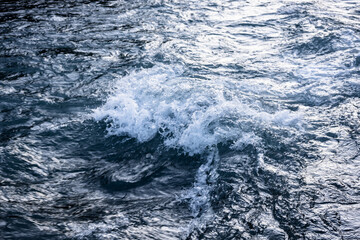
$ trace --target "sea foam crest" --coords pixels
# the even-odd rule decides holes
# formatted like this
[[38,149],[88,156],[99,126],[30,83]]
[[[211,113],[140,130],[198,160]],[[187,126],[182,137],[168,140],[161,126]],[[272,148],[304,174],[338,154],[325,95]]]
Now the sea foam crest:
[[[251,138],[248,143],[252,144],[259,139],[252,133],[253,129],[260,126],[265,127],[269,125],[286,126],[294,127],[299,126],[301,117],[287,110],[280,110],[274,113],[264,111],[256,104],[252,106],[242,101],[242,97],[231,93],[232,89],[226,88],[223,80],[213,81],[183,77],[184,69],[180,66],[174,66],[158,65],[152,68],[134,72],[118,80],[112,94],[108,98],[104,105],[94,110],[93,116],[96,121],[105,120],[108,124],[107,132],[111,135],[125,135],[135,138],[141,142],[149,141],[158,133],[163,136],[165,145],[169,147],[181,148],[190,154],[202,153],[206,149],[221,142],[228,141],[236,142],[234,147],[243,146],[245,140]],[[225,96],[230,94],[236,96],[229,100]]]

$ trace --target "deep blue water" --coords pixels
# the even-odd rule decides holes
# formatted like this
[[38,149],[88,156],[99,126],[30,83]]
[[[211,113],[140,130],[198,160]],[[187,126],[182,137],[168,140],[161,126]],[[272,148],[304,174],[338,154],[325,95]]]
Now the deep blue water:
[[209,1],[156,1],[89,1],[2,0],[0,4],[0,239],[251,239],[255,240],[312,239],[360,240],[360,2],[347,0]]

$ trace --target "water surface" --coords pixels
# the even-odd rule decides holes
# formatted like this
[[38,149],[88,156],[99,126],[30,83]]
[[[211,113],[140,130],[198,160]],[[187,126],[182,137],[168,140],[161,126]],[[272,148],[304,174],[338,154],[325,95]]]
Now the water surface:
[[121,1],[31,1],[22,0],[0,2],[0,238],[5,239],[328,239],[357,239],[360,235],[360,153],[360,4],[356,1],[303,1],[297,0],[215,1]]

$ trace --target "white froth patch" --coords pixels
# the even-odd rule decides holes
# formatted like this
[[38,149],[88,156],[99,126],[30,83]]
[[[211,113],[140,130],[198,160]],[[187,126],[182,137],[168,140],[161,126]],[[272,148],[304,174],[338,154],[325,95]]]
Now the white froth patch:
[[252,132],[248,133],[244,133],[241,137],[237,139],[231,147],[233,149],[237,150],[241,150],[245,148],[248,144],[255,146],[259,145],[261,141],[261,138],[257,136]]
[[103,55],[102,58],[103,60],[112,62],[116,62],[120,59],[118,57],[120,53],[120,51],[116,50],[112,51],[111,50],[109,55]]
[[13,87],[6,87],[0,86],[0,93],[5,94],[10,94],[16,92],[16,89]]
[[65,18],[63,17],[54,15],[53,17],[52,15],[52,20],[58,22],[65,21]]
[[67,229],[70,233],[75,234],[76,238],[83,239],[88,239],[89,236],[96,236],[96,238],[105,239],[116,239],[115,235],[113,233],[120,227],[124,227],[129,225],[129,219],[124,215],[118,212],[118,214],[106,216],[101,222],[87,223],[80,224],[75,222],[70,222],[65,225]]
[[[108,125],[108,135],[124,135],[134,137],[140,142],[150,141],[157,133],[163,135],[165,146],[184,149],[189,154],[201,153],[212,146],[225,141],[235,141],[234,146],[244,145],[246,140],[249,144],[257,142],[258,138],[252,131],[252,127],[265,127],[272,125],[296,128],[301,126],[301,115],[287,110],[282,110],[275,112],[262,111],[260,106],[245,104],[242,97],[232,93],[232,89],[227,88],[223,79],[208,81],[182,77],[183,68],[179,66],[171,66],[159,65],[152,68],[134,72],[125,77],[119,78],[113,91],[104,105],[94,110],[93,116],[96,121],[105,120]],[[237,96],[229,100],[223,96],[228,94]]]
[[182,200],[189,200],[189,206],[191,210],[192,214],[194,218],[189,224],[186,229],[183,229],[183,239],[188,238],[192,232],[196,229],[202,229],[206,227],[206,224],[214,218],[214,213],[210,201],[210,193],[213,189],[213,185],[217,180],[218,177],[217,168],[220,157],[216,148],[209,151],[206,161],[203,165],[201,165],[197,172],[196,177],[193,188],[192,188],[183,195],[181,196]]

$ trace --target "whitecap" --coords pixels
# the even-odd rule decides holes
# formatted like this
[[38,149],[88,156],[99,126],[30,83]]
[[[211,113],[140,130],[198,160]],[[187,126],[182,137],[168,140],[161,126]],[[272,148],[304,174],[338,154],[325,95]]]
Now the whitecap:
[[[118,80],[114,89],[106,101],[104,105],[94,110],[92,115],[95,120],[107,122],[107,130],[109,135],[125,135],[135,138],[140,142],[147,142],[159,134],[163,137],[165,146],[182,149],[190,155],[202,153],[207,149],[221,142],[231,141],[244,144],[244,133],[257,139],[253,129],[260,128],[266,128],[270,125],[300,129],[302,114],[281,109],[274,109],[266,111],[257,103],[244,103],[244,97],[240,95],[236,96],[229,100],[224,96],[232,90],[226,87],[226,82],[222,79],[211,81],[205,81],[184,76],[184,67],[175,65],[169,66],[160,64],[152,68],[134,72]],[[249,145],[255,141],[249,139]]]

